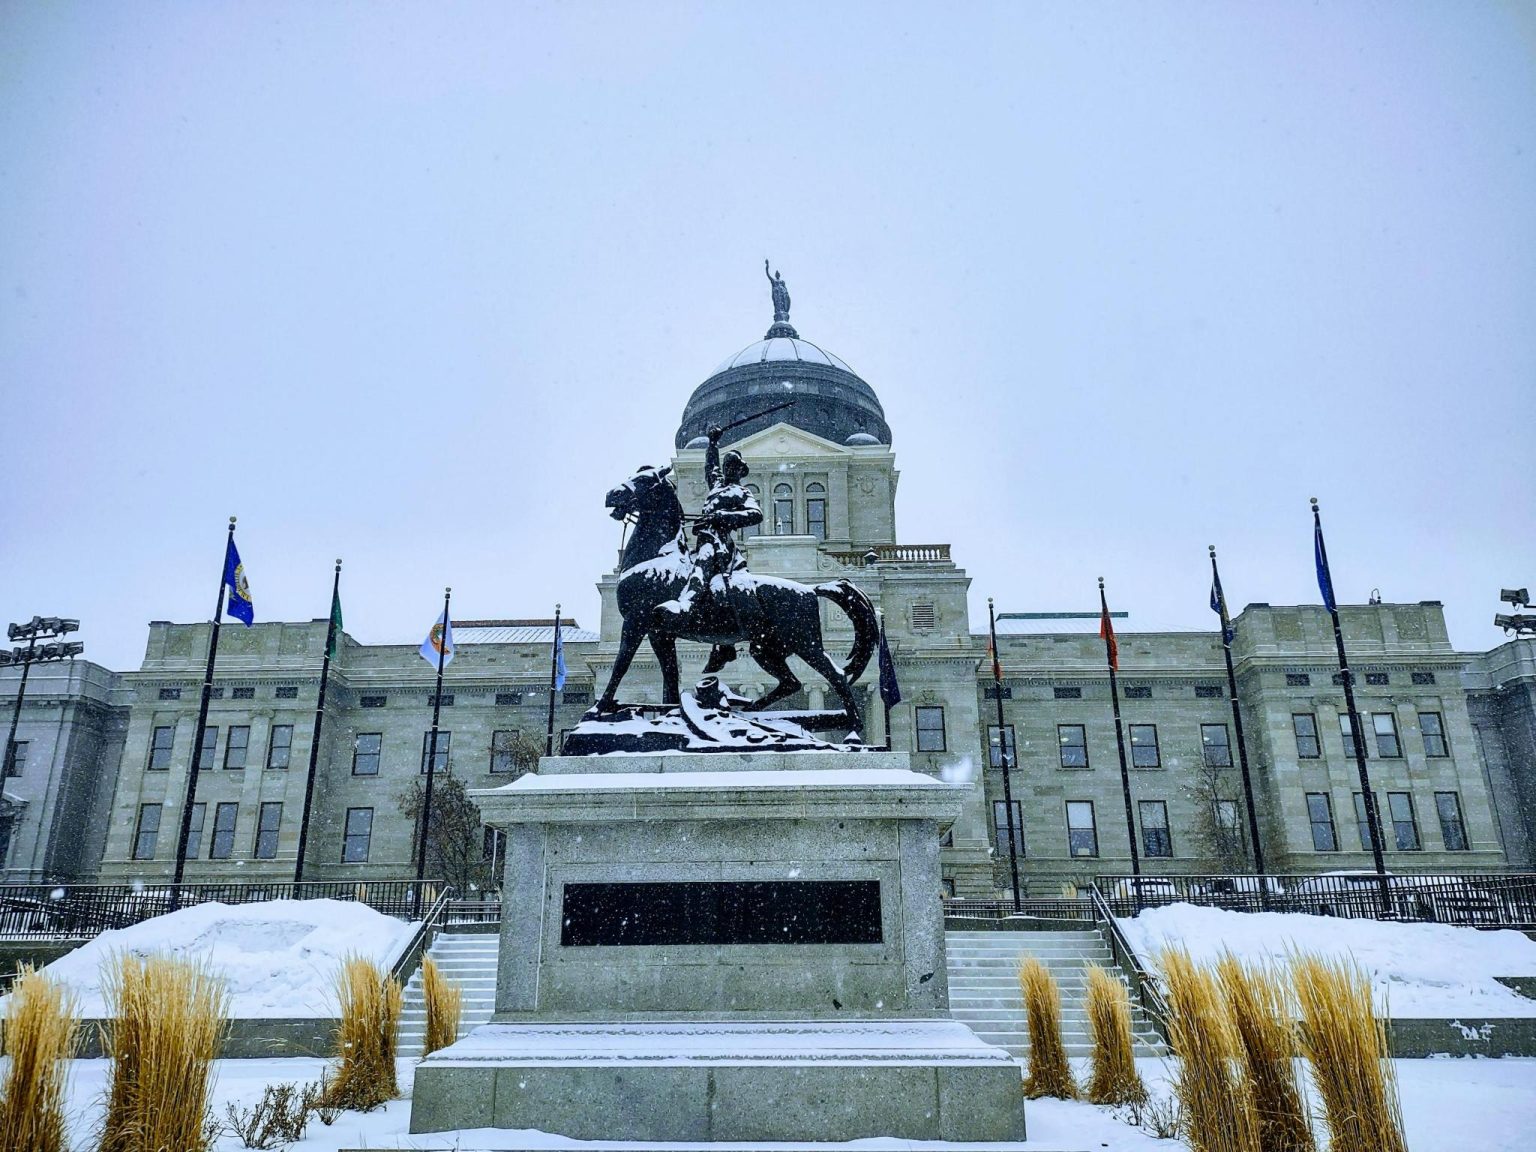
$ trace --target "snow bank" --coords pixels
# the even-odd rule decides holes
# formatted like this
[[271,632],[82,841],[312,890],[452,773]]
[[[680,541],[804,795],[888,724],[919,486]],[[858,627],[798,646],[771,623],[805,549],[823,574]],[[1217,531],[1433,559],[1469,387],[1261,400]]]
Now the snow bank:
[[231,1017],[278,1018],[330,1017],[336,1015],[335,981],[342,958],[351,952],[390,965],[415,927],[355,902],[327,900],[276,900],[238,905],[202,904],[153,918],[121,930],[108,931],[46,967],[45,972],[69,985],[85,1018],[104,1018],[103,964],[120,951],[143,957],[156,952],[205,963],[227,982]]
[[1495,982],[1494,976],[1536,976],[1536,942],[1512,930],[1489,931],[1430,923],[1391,923],[1290,913],[1243,913],[1179,903],[1147,910],[1118,922],[1141,959],[1155,968],[1160,949],[1182,945],[1196,961],[1212,961],[1228,950],[1248,961],[1283,961],[1291,950],[1351,958],[1369,973],[1391,1016],[1403,1018],[1484,1018],[1536,1016],[1536,1003]]

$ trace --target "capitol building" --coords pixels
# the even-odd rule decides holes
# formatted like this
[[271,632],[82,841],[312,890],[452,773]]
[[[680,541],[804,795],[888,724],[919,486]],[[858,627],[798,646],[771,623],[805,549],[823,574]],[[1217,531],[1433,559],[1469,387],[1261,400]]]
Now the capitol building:
[[[671,474],[688,515],[704,502],[706,430],[791,402],[731,429],[723,443],[743,455],[764,522],[744,541],[751,571],[813,584],[843,577],[863,590],[883,616],[902,698],[885,719],[873,660],[855,687],[867,719],[865,741],[911,753],[913,769],[972,784],[962,815],[941,842],[942,881],[949,897],[993,898],[1011,883],[1002,762],[1009,753],[1020,881],[1029,895],[1052,897],[1091,877],[1129,873],[1132,834],[1146,875],[1252,871],[1255,826],[1269,871],[1312,872],[1373,867],[1330,621],[1322,605],[1247,604],[1233,619],[1237,700],[1256,809],[1249,820],[1220,631],[1120,632],[1119,687],[1135,829],[1128,828],[1104,650],[1093,619],[1017,618],[999,621],[1002,729],[986,634],[977,634],[963,541],[904,540],[898,529],[898,458],[876,388],[839,357],[790,326],[786,306],[764,337],[731,354],[688,395],[684,380]],[[1381,811],[1387,867],[1394,872],[1530,870],[1536,841],[1536,643],[1519,639],[1476,654],[1452,648],[1439,602],[1341,604],[1371,784]],[[5,882],[169,880],[174,864],[211,625],[152,622],[140,667],[116,672],[82,660],[34,669],[20,714],[17,765],[0,798],[0,866]],[[293,879],[327,621],[305,620],[223,629],[194,810],[186,881]],[[303,873],[306,879],[367,881],[415,874],[414,824],[401,800],[425,769],[434,687],[414,644],[361,645],[344,635],[332,664]],[[517,618],[513,603],[506,619],[454,621],[457,650],[443,687],[437,766],[471,789],[499,786],[528,769],[527,742],[545,740],[554,620]],[[562,622],[568,680],[553,701],[555,738],[576,724],[608,681],[620,634],[616,572],[592,573],[602,599],[599,619]],[[621,699],[659,702],[661,672],[645,647],[625,679]],[[749,698],[773,686],[744,649],[721,677]],[[817,710],[837,703],[829,686],[802,669],[805,684],[785,707]],[[823,604],[827,650],[842,660],[854,638],[846,617]],[[707,649],[681,644],[683,686],[699,680]],[[18,675],[0,669],[0,702],[12,707]]]

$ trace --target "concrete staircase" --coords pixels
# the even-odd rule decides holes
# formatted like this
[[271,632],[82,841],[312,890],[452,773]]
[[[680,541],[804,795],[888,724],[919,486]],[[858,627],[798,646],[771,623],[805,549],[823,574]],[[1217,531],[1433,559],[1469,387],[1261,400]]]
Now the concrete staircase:
[[[1008,1050],[1014,1057],[1026,1057],[1028,1050],[1027,1025],[1016,971],[1022,955],[1033,955],[1048,966],[1061,988],[1063,1037],[1069,1057],[1085,1057],[1091,1054],[1092,1044],[1084,1001],[1087,965],[1096,963],[1120,976],[1107,943],[1096,929],[1045,931],[946,931],[947,969],[952,1017],[966,1024],[983,1040]],[[1132,997],[1132,1010],[1137,1056],[1165,1056],[1166,1048]]]
[[[462,1010],[459,1031],[461,1037],[473,1028],[488,1021],[493,1013],[499,941],[497,933],[464,933],[442,932],[435,939],[428,952],[445,976],[461,990]],[[426,1015],[422,984],[422,971],[418,968],[406,985],[396,1053],[404,1058],[422,1055]]]

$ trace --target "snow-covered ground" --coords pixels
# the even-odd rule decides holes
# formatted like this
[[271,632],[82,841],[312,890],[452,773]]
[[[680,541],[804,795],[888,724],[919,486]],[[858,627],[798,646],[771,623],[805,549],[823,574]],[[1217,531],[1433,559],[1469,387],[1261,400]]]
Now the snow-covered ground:
[[102,986],[104,962],[122,951],[141,956],[159,952],[206,964],[227,983],[231,1017],[298,1018],[336,1016],[336,979],[343,956],[354,953],[388,965],[406,944],[414,927],[356,902],[327,900],[276,900],[242,905],[201,904],[144,921],[129,928],[106,932],[46,967],[46,973],[70,986],[83,1018],[101,1018],[106,1012]]
[[1183,946],[1196,961],[1212,961],[1228,950],[1245,960],[1283,962],[1292,950],[1351,959],[1370,974],[1387,1013],[1396,1018],[1487,1018],[1536,1016],[1536,1001],[1521,996],[1494,980],[1495,976],[1536,976],[1536,941],[1511,930],[1491,931],[1429,923],[1390,923],[1289,913],[1241,913],[1180,903],[1143,911],[1139,916],[1118,921],[1129,941],[1144,962],[1156,968],[1158,951],[1169,946]]
[[[1396,1064],[1409,1147],[1414,1152],[1527,1152],[1536,1142],[1536,1060],[1399,1060]],[[537,1132],[481,1129],[413,1136],[407,1134],[414,1060],[401,1060],[400,1084],[407,1097],[369,1114],[347,1113],[328,1127],[313,1119],[304,1140],[289,1146],[293,1152],[335,1152],[342,1148],[399,1149],[581,1149],[584,1143]],[[1076,1102],[1040,1100],[1025,1104],[1030,1140],[1015,1147],[1021,1152],[1187,1152],[1183,1142],[1155,1138],[1128,1125],[1109,1109]],[[314,1059],[219,1061],[214,1110],[222,1119],[228,1101],[247,1106],[258,1100],[266,1083],[318,1081],[326,1062]],[[85,1152],[100,1121],[108,1070],[107,1060],[73,1061],[67,1100],[71,1149]],[[913,1152],[945,1146],[884,1138],[840,1146],[860,1152]],[[1155,1096],[1167,1096],[1171,1063],[1146,1058],[1137,1063]],[[237,1152],[240,1140],[225,1134],[217,1145],[217,1152]]]

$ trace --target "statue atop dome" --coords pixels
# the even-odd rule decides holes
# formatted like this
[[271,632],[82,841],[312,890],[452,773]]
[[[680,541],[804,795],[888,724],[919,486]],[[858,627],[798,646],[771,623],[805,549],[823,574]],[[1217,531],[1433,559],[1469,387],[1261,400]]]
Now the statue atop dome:
[[770,283],[774,308],[774,322],[768,331],[766,339],[783,338],[798,339],[798,334],[789,322],[790,309],[791,303],[789,294],[781,272],[770,271],[770,261],[765,258],[765,273]]

